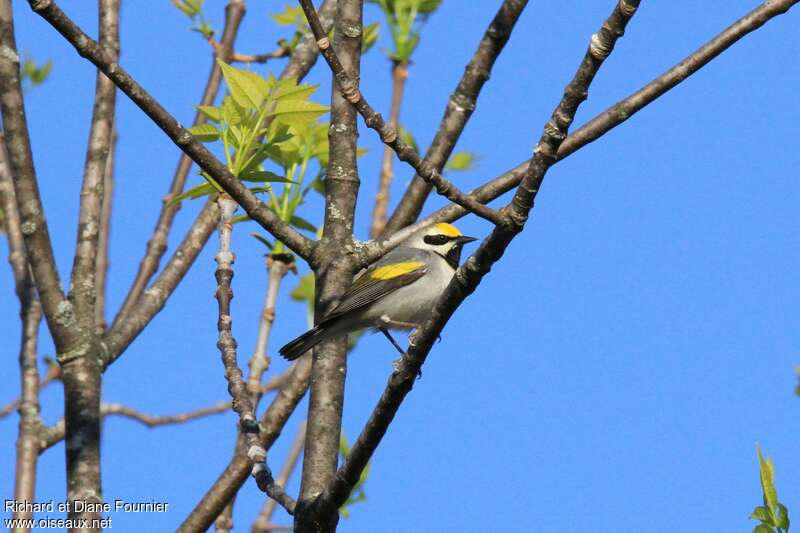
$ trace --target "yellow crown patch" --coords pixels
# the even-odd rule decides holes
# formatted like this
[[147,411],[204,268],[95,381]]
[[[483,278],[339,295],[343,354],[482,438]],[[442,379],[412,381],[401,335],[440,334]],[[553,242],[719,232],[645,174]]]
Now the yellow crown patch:
[[449,237],[458,237],[462,235],[459,230],[452,225],[448,223],[435,223],[435,228],[443,234]]

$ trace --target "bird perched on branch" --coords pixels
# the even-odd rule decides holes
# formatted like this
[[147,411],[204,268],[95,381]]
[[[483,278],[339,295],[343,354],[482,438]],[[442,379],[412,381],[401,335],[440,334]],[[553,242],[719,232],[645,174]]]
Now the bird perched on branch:
[[450,282],[459,264],[463,245],[477,239],[464,236],[451,224],[438,223],[416,232],[357,276],[338,304],[313,328],[285,345],[279,351],[283,357],[290,361],[298,358],[322,341],[363,329],[372,328],[381,331],[400,352],[405,353],[389,333],[389,329],[415,329],[430,315],[439,297]]

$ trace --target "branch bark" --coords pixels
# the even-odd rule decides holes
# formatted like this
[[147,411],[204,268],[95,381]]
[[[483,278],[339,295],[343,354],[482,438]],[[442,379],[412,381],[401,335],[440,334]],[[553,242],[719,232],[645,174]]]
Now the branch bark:
[[[40,388],[37,358],[37,343],[39,328],[41,321],[41,307],[37,299],[35,287],[27,260],[19,213],[17,207],[12,178],[7,157],[4,139],[0,133],[0,208],[4,215],[4,224],[9,246],[9,261],[13,274],[16,294],[20,304],[21,336],[19,359],[21,386],[21,397],[16,404],[20,417],[16,449],[14,500],[18,502],[34,502],[38,457],[38,435],[41,425],[39,397]],[[32,518],[32,513],[26,506],[13,512],[13,518],[22,520]]]
[[[363,28],[362,21],[363,0],[339,0],[334,24],[336,37],[334,45],[341,62],[339,67],[343,76],[334,76],[331,91],[331,122],[329,130],[329,160],[326,179],[324,228],[313,265],[317,284],[315,310],[317,320],[327,312],[331,304],[342,295],[352,282],[353,268],[346,260],[341,260],[342,250],[352,243],[356,201],[360,184],[357,165],[357,146],[358,128],[356,111],[343,95],[341,80],[359,77]],[[307,507],[323,489],[337,469],[346,372],[347,339],[343,337],[320,343],[312,352],[312,370],[304,456],[298,509],[295,515],[295,531],[301,532],[334,531],[338,520],[338,513],[321,516],[312,516],[307,513]],[[315,13],[311,28],[318,40],[323,29],[311,4],[303,6]]]
[[[441,172],[474,110],[482,87],[488,81],[493,66],[509,39],[514,27],[527,4],[527,0],[505,0],[484,34],[475,53],[466,67],[464,73],[455,90],[448,100],[446,110],[435,136],[425,156],[425,160]],[[431,185],[418,175],[413,179],[387,224],[384,233],[388,236],[417,219],[431,190]]]
[[[286,486],[297,464],[299,457],[303,450],[306,433],[306,423],[304,420],[298,429],[297,433],[288,454],[278,475],[275,482],[281,486]],[[251,533],[265,533],[276,530],[276,524],[272,524],[272,517],[277,507],[277,502],[272,499],[268,499],[264,504],[260,513],[254,522],[251,529]]]
[[108,272],[110,264],[109,245],[113,199],[114,173],[114,160],[117,138],[117,130],[113,128],[111,142],[105,166],[103,181],[103,198],[97,247],[97,257],[95,265],[95,282],[96,290],[95,313],[95,331],[98,336],[106,332],[107,325],[105,320]]

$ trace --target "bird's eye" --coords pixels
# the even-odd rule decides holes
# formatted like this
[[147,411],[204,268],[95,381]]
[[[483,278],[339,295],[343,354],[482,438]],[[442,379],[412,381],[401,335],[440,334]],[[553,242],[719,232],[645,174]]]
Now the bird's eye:
[[428,235],[424,237],[424,242],[428,244],[435,245],[440,245],[444,244],[450,240],[448,236],[441,234],[436,235]]

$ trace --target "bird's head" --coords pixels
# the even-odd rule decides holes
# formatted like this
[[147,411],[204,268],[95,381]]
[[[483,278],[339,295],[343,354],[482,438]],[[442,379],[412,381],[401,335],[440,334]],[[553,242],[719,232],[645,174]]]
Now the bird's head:
[[406,246],[431,251],[440,255],[447,260],[450,265],[456,269],[460,261],[461,251],[464,244],[477,240],[476,238],[465,236],[461,234],[459,230],[452,225],[447,223],[438,223],[427,227],[410,236]]

